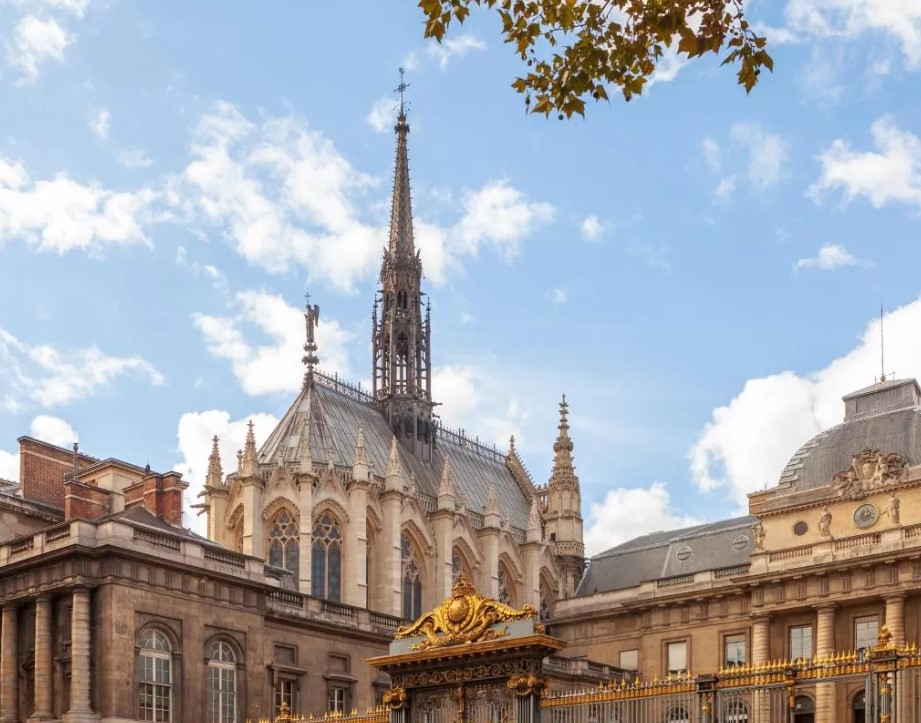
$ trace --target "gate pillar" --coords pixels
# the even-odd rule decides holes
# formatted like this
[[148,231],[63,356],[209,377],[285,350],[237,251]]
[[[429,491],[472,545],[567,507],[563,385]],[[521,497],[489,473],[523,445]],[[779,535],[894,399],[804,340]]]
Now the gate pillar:
[[369,659],[369,664],[391,675],[393,688],[384,694],[384,703],[390,710],[390,723],[540,723],[540,698],[546,686],[542,668],[542,659],[563,648],[563,642],[546,634],[537,619],[537,611],[529,604],[519,611],[492,599],[480,596],[462,575],[446,600],[411,624],[398,629],[387,655]]

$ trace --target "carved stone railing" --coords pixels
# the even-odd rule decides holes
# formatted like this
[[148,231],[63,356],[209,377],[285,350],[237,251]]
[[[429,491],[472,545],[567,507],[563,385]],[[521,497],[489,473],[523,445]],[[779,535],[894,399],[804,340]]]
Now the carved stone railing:
[[10,545],[10,556],[24,553],[32,550],[34,546],[34,536],[30,535],[29,537],[19,539],[11,542]]
[[879,533],[869,533],[835,540],[833,548],[835,552],[870,546],[879,544],[881,537]]
[[904,539],[916,539],[921,538],[921,525],[913,525],[905,528],[904,527],[903,534]]
[[769,562],[787,561],[788,560],[806,557],[811,557],[813,552],[813,545],[801,545],[803,546],[794,547],[776,551],[769,553]]
[[695,574],[686,574],[688,575],[674,576],[655,580],[657,588],[662,588],[694,584],[695,580]]
[[158,533],[137,528],[133,528],[133,540],[179,552],[181,549],[181,541],[177,538],[170,535]]
[[246,565],[246,557],[238,553],[208,546],[203,546],[203,556],[205,560],[224,564],[243,569]]
[[734,577],[748,574],[751,565],[747,563],[734,566],[722,568],[714,570],[714,578],[723,578]]
[[356,609],[351,606],[327,600],[321,600],[321,609],[323,613],[334,617],[344,621],[353,621],[356,617]]
[[45,543],[48,543],[63,539],[70,537],[71,530],[70,522],[51,528],[45,530],[44,535]]
[[271,601],[283,606],[303,609],[304,603],[304,597],[298,593],[284,590],[276,590],[269,593],[267,597]]

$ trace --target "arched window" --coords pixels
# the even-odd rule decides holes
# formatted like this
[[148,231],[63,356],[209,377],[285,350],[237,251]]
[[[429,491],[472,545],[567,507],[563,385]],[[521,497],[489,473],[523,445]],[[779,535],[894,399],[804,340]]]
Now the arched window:
[[455,584],[462,574],[467,578],[468,582],[472,582],[473,578],[472,573],[463,554],[456,546],[452,551],[452,580]]
[[146,628],[140,635],[137,642],[139,652],[137,661],[138,699],[138,720],[143,721],[152,721],[158,723],[173,723],[173,681],[172,648],[166,634],[155,628]]
[[415,548],[409,535],[404,532],[401,537],[402,578],[403,600],[402,611],[404,619],[414,620],[422,614],[422,590],[421,571],[415,553]]
[[222,640],[215,640],[209,646],[207,656],[208,664],[208,723],[237,723],[237,695],[236,656],[230,644]]
[[508,605],[513,605],[513,602],[509,584],[510,581],[508,573],[504,565],[500,563],[498,569],[498,601]]
[[281,510],[275,516],[269,529],[268,556],[268,561],[270,565],[286,569],[297,578],[299,566],[299,534],[296,519],[286,510]]
[[553,607],[554,599],[552,590],[549,584],[541,577],[540,584],[540,608],[539,612],[541,620],[548,620],[551,616]]
[[312,595],[332,601],[339,602],[341,598],[341,580],[342,538],[339,524],[331,514],[327,512],[321,515],[314,524],[312,550]]

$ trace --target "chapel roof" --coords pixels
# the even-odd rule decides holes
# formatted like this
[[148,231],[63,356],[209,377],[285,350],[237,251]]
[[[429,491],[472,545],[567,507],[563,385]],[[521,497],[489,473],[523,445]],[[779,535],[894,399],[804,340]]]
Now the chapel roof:
[[[299,461],[302,430],[309,414],[310,455],[314,464],[326,464],[331,457],[335,466],[352,467],[359,426],[363,429],[365,456],[373,474],[383,477],[386,473],[393,434],[385,419],[364,391],[315,371],[307,384],[258,452],[257,460],[260,465],[296,465]],[[531,501],[506,464],[506,456],[496,449],[439,427],[433,462],[429,463],[419,459],[399,444],[398,449],[407,484],[413,475],[418,493],[433,500],[437,498],[445,457],[450,457],[451,474],[456,492],[465,494],[468,511],[481,515],[490,487],[494,485],[502,514],[507,517],[511,526],[521,530],[527,530]]]

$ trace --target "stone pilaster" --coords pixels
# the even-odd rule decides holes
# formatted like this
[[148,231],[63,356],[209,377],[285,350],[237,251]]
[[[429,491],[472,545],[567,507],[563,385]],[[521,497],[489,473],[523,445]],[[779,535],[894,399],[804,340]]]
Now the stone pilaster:
[[904,602],[905,598],[904,593],[885,597],[885,622],[892,636],[892,642],[900,646],[905,644]]
[[[828,655],[835,652],[834,628],[835,620],[835,604],[816,606],[817,613],[816,656]],[[835,683],[828,682],[816,684],[816,723],[838,723],[836,716],[836,696]]]
[[[752,655],[751,662],[755,665],[768,662],[770,658],[770,617],[766,615],[753,616],[752,627]],[[753,723],[770,723],[771,717],[771,705],[770,692],[763,690],[755,690],[753,701]]]
[[35,652],[34,685],[35,706],[30,721],[44,721],[53,719],[53,654],[52,650],[53,640],[52,622],[53,618],[53,604],[51,596],[43,595],[37,598],[35,608]]
[[91,646],[90,633],[91,629],[90,590],[82,586],[73,590],[72,617],[71,698],[71,708],[63,717],[63,723],[95,723],[100,717],[92,711],[90,698],[91,680]]
[[262,502],[262,481],[255,477],[251,477],[243,480],[243,553],[264,559],[264,535],[261,510]]
[[352,481],[349,487],[350,520],[346,532],[345,560],[347,568],[344,575],[345,587],[345,602],[356,607],[366,607],[368,603],[367,564],[367,525],[368,483],[363,481]]
[[542,546],[540,542],[532,541],[524,544],[520,549],[524,564],[524,598],[521,604],[532,604],[536,610],[540,611],[541,607],[540,578],[540,557]]
[[18,719],[18,686],[17,609],[14,604],[9,603],[3,606],[0,616],[0,723],[15,723]]
[[299,564],[298,579],[299,591],[303,594],[312,594],[312,560],[313,502],[313,478],[307,474],[298,474],[299,492]]
[[401,572],[401,521],[402,493],[395,490],[386,490],[382,495],[383,523],[381,551],[382,555],[382,568],[380,577],[381,593],[379,597],[383,612],[397,616],[402,616]]

